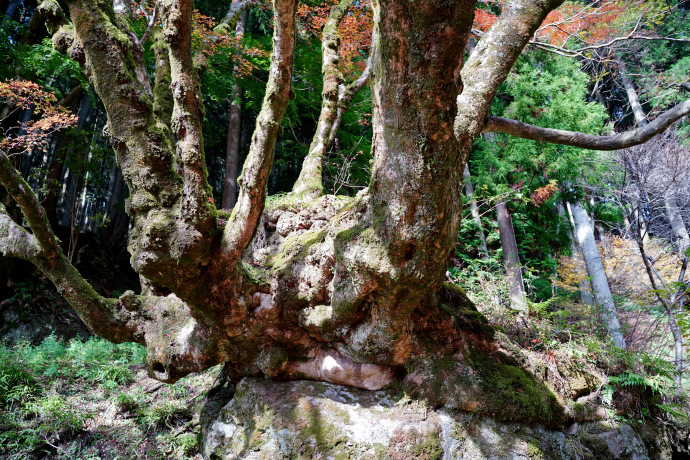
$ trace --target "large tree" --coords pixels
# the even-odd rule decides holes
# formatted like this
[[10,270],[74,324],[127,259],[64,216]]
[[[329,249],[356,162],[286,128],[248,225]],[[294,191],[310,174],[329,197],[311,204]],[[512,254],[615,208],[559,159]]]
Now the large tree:
[[[95,333],[115,342],[134,341],[147,346],[149,375],[166,383],[222,362],[231,381],[254,374],[274,378],[310,378],[375,390],[401,377],[408,388],[441,403],[454,399],[457,407],[476,410],[476,385],[431,384],[433,378],[474,375],[468,349],[482,329],[461,291],[442,282],[459,229],[462,173],[469,152],[480,133],[494,131],[537,140],[600,149],[621,148],[645,141],[690,111],[690,101],[684,102],[634,132],[602,137],[532,126],[513,120],[487,116],[489,103],[543,20],[563,0],[512,0],[505,3],[496,22],[484,33],[465,63],[462,58],[473,23],[475,1],[376,1],[370,82],[373,96],[373,164],[369,187],[351,199],[309,194],[308,199],[266,209],[266,188],[281,120],[289,100],[293,64],[296,0],[274,0],[273,52],[264,101],[241,176],[236,206],[228,216],[217,211],[207,179],[201,128],[204,111],[191,48],[193,1],[165,0],[160,3],[161,31],[155,34],[158,69],[151,83],[142,60],[142,39],[136,36],[125,3],[107,0],[68,0],[69,11],[63,13],[55,0],[42,3],[55,48],[79,61],[108,113],[107,131],[130,193],[126,208],[133,224],[128,241],[132,267],[142,276],[142,296],[129,291],[115,300],[98,295],[66,258],[36,197],[4,152],[0,152],[0,181],[20,207],[29,226],[28,232],[0,207],[0,253],[30,261],[42,270]],[[483,380],[507,364],[505,360],[482,371]],[[528,412],[523,417],[551,420],[550,415]],[[510,404],[500,410],[519,416]],[[439,369],[432,366],[439,363],[457,363]],[[525,381],[509,373],[517,386]]]

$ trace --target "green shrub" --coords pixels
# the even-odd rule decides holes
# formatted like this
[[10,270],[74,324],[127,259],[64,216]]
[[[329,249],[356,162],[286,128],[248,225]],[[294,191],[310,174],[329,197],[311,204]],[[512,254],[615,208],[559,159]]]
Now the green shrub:
[[25,365],[16,359],[9,350],[2,348],[0,351],[0,407],[5,406],[13,407],[30,399],[40,393],[40,389],[36,378],[26,369]]

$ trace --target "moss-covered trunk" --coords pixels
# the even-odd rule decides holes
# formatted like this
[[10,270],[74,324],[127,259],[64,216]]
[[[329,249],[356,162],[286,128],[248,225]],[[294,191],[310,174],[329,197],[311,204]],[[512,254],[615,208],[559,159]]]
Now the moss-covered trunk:
[[[509,388],[519,387],[529,398],[516,397],[501,413],[517,413],[524,419],[556,420],[555,399],[493,341],[493,332],[459,288],[442,283],[459,227],[461,178],[466,157],[482,127],[489,102],[538,25],[558,1],[521,0],[509,3],[494,27],[479,42],[463,69],[462,57],[473,20],[474,2],[380,0],[376,5],[371,80],[373,99],[373,170],[369,188],[350,199],[328,196],[265,208],[266,185],[281,121],[290,96],[295,38],[295,0],[275,0],[273,51],[266,94],[239,184],[241,193],[231,214],[218,219],[206,178],[201,130],[203,107],[191,55],[191,0],[166,0],[161,8],[163,25],[155,46],[157,68],[153,88],[148,92],[134,57],[140,45],[128,23],[126,11],[117,16],[105,0],[69,0],[73,29],[63,22],[53,30],[55,46],[81,60],[108,113],[108,131],[130,193],[127,210],[134,222],[129,244],[133,266],[146,280],[148,295],[123,294],[119,299],[105,299],[91,290],[60,252],[56,241],[40,217],[42,211],[32,192],[9,173],[0,175],[28,218],[33,233],[24,231],[0,209],[0,253],[33,260],[54,281],[86,322],[110,340],[133,340],[146,344],[150,376],[166,381],[224,362],[230,380],[259,375],[276,379],[308,378],[372,389],[380,388],[406,375],[403,385],[433,402],[471,409],[473,398],[484,398],[481,411],[497,410],[490,387],[508,372]],[[470,368],[481,369],[482,381],[466,379]],[[532,413],[535,401],[545,410],[543,416]],[[324,130],[322,140],[332,135],[332,130]]]

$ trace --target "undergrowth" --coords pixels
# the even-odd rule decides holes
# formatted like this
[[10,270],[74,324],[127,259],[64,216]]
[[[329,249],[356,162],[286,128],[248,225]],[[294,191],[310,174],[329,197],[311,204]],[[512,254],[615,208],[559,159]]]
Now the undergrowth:
[[[470,272],[450,271],[451,280],[462,286],[481,312],[496,329],[503,332],[526,353],[545,365],[549,382],[555,391],[567,396],[568,376],[558,375],[566,363],[575,370],[597,374],[602,382],[587,395],[587,400],[607,408],[611,418],[627,422],[642,422],[649,416],[688,421],[688,400],[674,385],[675,370],[670,351],[653,354],[638,348],[623,350],[614,346],[598,320],[599,313],[595,307],[582,304],[569,292],[556,292],[553,297],[543,302],[528,302],[529,312],[528,317],[521,317],[509,308],[508,285],[504,277],[480,268]],[[686,388],[689,379],[686,371],[683,377]]]
[[213,378],[208,372],[183,379],[174,385],[162,385],[145,377],[145,349],[137,344],[113,344],[102,339],[74,340],[65,343],[50,335],[37,347],[24,342],[12,348],[0,346],[0,457],[11,459],[66,458],[98,459],[103,458],[136,459],[197,458],[196,436],[199,407],[202,391]]

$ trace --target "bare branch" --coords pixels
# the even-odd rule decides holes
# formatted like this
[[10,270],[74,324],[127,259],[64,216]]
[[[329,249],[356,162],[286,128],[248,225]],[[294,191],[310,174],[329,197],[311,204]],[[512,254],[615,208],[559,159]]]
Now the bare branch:
[[529,42],[529,45],[548,51],[555,52],[562,55],[570,57],[578,57],[583,56],[585,52],[595,50],[608,48],[620,42],[637,40],[656,41],[684,42],[686,43],[690,42],[690,39],[636,35],[631,34],[621,37],[617,37],[607,42],[574,49],[570,49],[544,42],[534,40]]
[[143,46],[146,42],[158,19],[159,15],[159,5],[157,1],[154,6],[153,15],[149,18],[149,22],[146,30],[142,36],[138,41]]
[[579,132],[539,127],[515,120],[497,117],[490,117],[481,132],[497,132],[531,140],[572,146],[595,150],[614,150],[626,148],[644,143],[663,131],[676,121],[690,113],[690,99],[662,113],[655,120],[644,126],[624,133],[606,136],[591,135]]

